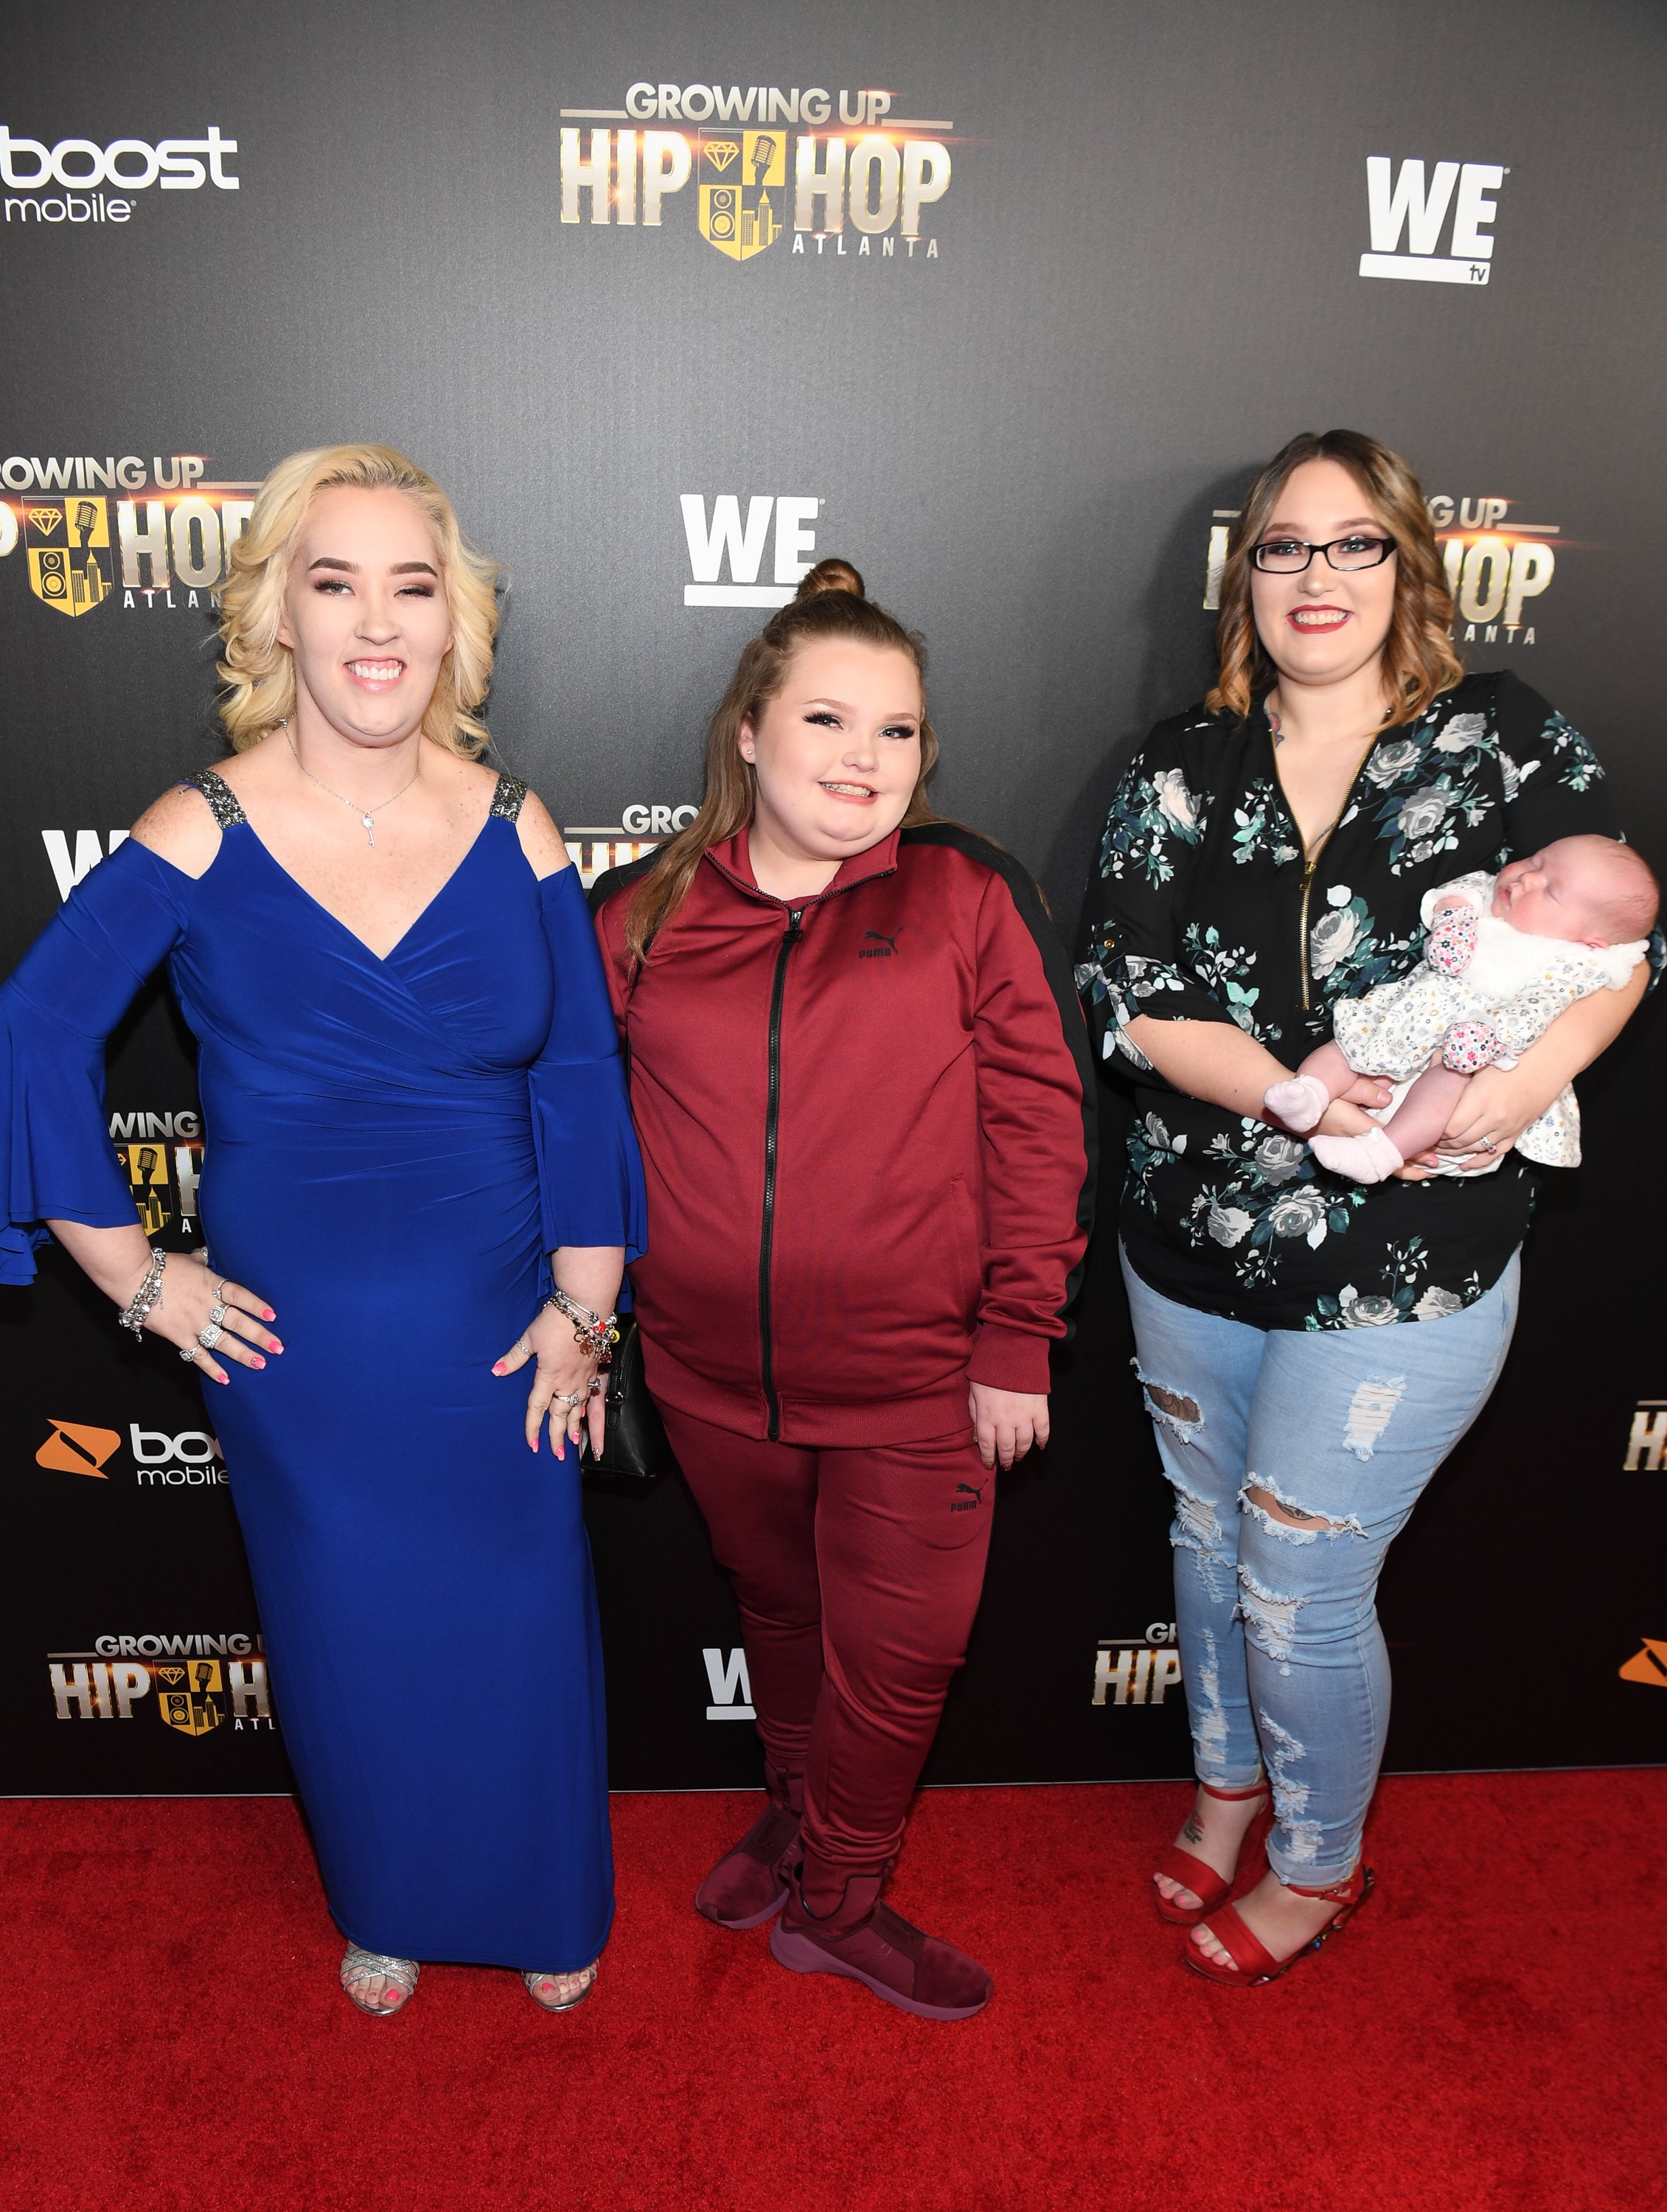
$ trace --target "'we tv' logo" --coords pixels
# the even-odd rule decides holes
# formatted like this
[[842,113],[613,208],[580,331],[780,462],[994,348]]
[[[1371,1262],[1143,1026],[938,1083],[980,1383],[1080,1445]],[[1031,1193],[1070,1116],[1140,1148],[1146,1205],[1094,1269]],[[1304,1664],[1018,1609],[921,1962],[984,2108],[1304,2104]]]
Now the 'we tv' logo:
[[[685,492],[679,499],[692,580],[684,587],[685,607],[780,607],[788,604],[815,558],[814,521],[824,502],[817,497],[757,495],[748,499],[745,520],[737,495],[715,495],[709,522],[703,495]],[[774,516],[773,582],[758,580]],[[731,581],[718,580],[727,559]]]
[[[1371,252],[1361,254],[1358,271],[1362,277],[1388,278],[1481,286],[1488,283],[1494,240],[1487,232],[1497,215],[1497,202],[1486,196],[1500,188],[1509,171],[1499,165],[1438,161],[1427,181],[1422,159],[1402,161],[1397,176],[1389,157],[1369,157],[1366,163]],[[1446,257],[1437,252],[1451,209],[1451,224]],[[1400,249],[1404,231],[1407,250]]]

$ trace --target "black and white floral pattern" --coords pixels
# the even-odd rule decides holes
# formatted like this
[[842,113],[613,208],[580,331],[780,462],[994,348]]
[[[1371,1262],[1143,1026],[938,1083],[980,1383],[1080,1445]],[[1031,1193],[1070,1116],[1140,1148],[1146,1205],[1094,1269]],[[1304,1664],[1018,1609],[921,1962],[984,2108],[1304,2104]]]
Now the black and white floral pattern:
[[1333,1008],[1415,971],[1423,954],[1421,897],[1436,884],[1579,833],[1615,834],[1598,763],[1576,729],[1513,675],[1469,677],[1416,720],[1379,738],[1315,867],[1303,930],[1303,844],[1280,787],[1270,730],[1259,704],[1243,723],[1198,711],[1160,725],[1124,774],[1109,812],[1078,979],[1104,1057],[1135,1080],[1137,1109],[1121,1227],[1135,1270],[1164,1296],[1266,1327],[1359,1328],[1444,1317],[1489,1290],[1525,1231],[1532,1186],[1514,1152],[1490,1176],[1359,1187],[1322,1170],[1300,1139],[1174,1091],[1147,1065],[1127,1028],[1141,1017],[1234,1024],[1292,1066],[1331,1032]]

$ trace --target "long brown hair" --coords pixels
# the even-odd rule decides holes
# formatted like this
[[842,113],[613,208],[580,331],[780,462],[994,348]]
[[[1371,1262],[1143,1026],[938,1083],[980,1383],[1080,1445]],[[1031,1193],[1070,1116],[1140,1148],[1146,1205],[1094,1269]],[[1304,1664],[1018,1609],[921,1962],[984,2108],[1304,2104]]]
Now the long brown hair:
[[[817,563],[802,580],[794,600],[776,614],[743,651],[734,676],[709,726],[704,796],[696,819],[663,846],[635,890],[627,915],[625,943],[633,959],[641,963],[654,934],[675,915],[707,851],[735,835],[752,820],[757,791],[755,771],[738,750],[741,725],[752,720],[783,686],[793,655],[806,643],[822,639],[847,638],[884,650],[899,650],[913,659],[924,687],[925,654],[922,639],[867,598],[862,577],[848,561],[830,557]],[[922,768],[903,824],[912,827],[934,819],[925,782],[938,757],[938,737],[923,713],[920,728]]]
[[1342,464],[1360,483],[1386,533],[1394,538],[1397,556],[1393,611],[1382,658],[1390,709],[1384,727],[1415,720],[1439,693],[1460,681],[1465,672],[1449,637],[1455,612],[1421,485],[1407,463],[1381,443],[1357,431],[1335,429],[1293,437],[1262,471],[1251,486],[1229,539],[1217,629],[1218,681],[1205,700],[1208,709],[1244,717],[1256,691],[1271,686],[1276,674],[1256,632],[1251,603],[1251,552],[1262,538],[1292,473],[1308,461],[1328,459]]

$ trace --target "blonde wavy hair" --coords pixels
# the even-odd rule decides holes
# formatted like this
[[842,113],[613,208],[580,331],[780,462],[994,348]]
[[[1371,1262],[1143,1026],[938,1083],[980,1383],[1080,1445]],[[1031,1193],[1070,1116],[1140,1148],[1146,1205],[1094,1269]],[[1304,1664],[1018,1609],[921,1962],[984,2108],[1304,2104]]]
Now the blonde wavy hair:
[[423,733],[463,758],[477,758],[489,744],[489,732],[476,713],[489,692],[497,626],[500,565],[467,544],[447,494],[428,473],[392,447],[356,442],[309,450],[289,456],[269,472],[256,497],[247,528],[232,550],[221,601],[219,674],[227,688],[219,709],[233,750],[249,749],[288,719],[295,710],[295,684],[292,654],[277,636],[297,538],[307,511],[319,492],[338,487],[399,490],[413,501],[435,530],[453,637],[423,721]]
[[1337,428],[1323,434],[1301,433],[1281,449],[1255,478],[1231,533],[1223,574],[1217,632],[1218,680],[1205,699],[1208,710],[1245,717],[1256,691],[1272,687],[1276,673],[1256,631],[1251,600],[1252,550],[1260,542],[1292,473],[1311,460],[1335,459],[1354,477],[1397,551],[1393,611],[1382,657],[1388,710],[1384,728],[1417,720],[1439,694],[1459,682],[1465,672],[1450,640],[1455,610],[1421,483],[1407,463],[1381,443],[1359,432]]

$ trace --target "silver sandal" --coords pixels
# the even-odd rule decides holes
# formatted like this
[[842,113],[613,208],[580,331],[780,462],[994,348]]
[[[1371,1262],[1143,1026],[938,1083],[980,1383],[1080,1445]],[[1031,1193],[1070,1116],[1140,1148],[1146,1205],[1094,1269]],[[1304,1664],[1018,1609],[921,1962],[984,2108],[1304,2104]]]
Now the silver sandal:
[[[403,2011],[417,1988],[420,1974],[420,1964],[415,1960],[373,1953],[350,1943],[340,1964],[340,1980],[343,1990],[362,2012],[383,2018]],[[368,2002],[356,1993],[356,1985],[379,1978],[390,1982],[405,1992],[401,2003],[393,2007]]]
[[[554,1973],[545,1971],[523,1972],[522,1978],[528,1993],[543,2011],[557,2013],[573,2008],[587,1996],[595,1984],[599,1962],[594,1962],[577,1973]],[[575,1994],[557,2002],[551,2002],[539,1995],[538,1986],[540,1983],[576,1980],[582,1984]]]

